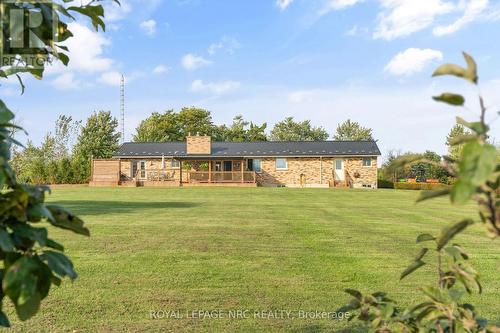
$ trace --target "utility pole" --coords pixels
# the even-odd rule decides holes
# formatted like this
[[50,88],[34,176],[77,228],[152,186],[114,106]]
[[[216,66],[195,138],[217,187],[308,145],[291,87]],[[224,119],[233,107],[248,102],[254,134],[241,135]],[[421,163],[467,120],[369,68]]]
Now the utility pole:
[[121,76],[120,93],[120,100],[121,120],[121,134],[122,132],[121,139],[122,143],[124,143],[125,139],[125,81],[123,73]]

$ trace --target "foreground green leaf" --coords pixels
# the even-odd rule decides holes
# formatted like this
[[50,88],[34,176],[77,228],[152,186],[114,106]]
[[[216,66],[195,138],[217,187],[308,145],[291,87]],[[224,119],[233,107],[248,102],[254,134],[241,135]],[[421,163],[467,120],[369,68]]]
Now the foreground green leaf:
[[433,191],[422,191],[416,201],[419,202],[435,198],[442,196],[448,195],[450,192],[450,188],[445,188],[445,189]]
[[11,238],[10,234],[5,230],[4,229],[0,229],[0,248],[5,252],[12,252],[14,249],[14,245]]
[[449,241],[455,237],[456,235],[464,230],[470,225],[474,223],[472,220],[468,219],[457,223],[445,228],[442,230],[440,235],[437,240],[437,250],[441,250],[443,247],[447,245]]
[[46,205],[47,208],[51,213],[54,218],[54,221],[50,221],[52,225],[64,229],[70,230],[78,234],[81,234],[86,236],[90,236],[89,230],[84,226],[84,222],[80,219],[71,213],[67,210],[61,207],[50,205]]
[[495,147],[489,144],[482,144],[478,140],[474,141],[471,141],[465,144],[462,153],[462,158],[459,164],[459,178],[453,187],[451,194],[452,201],[458,203],[465,203],[476,191],[479,186],[485,183],[496,168],[497,151]]
[[37,286],[38,278],[36,273],[39,269],[38,263],[33,257],[23,256],[12,265],[9,268],[6,272],[2,284],[4,293],[13,301],[18,315],[21,320],[26,320],[32,317],[38,310],[41,298],[37,290]]
[[436,239],[433,235],[426,233],[422,234],[418,235],[416,241],[418,243],[426,241],[432,241]]
[[425,265],[426,263],[419,259],[419,260],[414,261],[411,265],[402,272],[400,276],[400,280],[401,280],[418,269],[419,268]]
[[73,280],[77,278],[77,274],[74,270],[73,263],[63,254],[58,252],[50,251],[46,251],[39,257],[44,261],[46,261],[50,269],[55,272],[58,276],[63,277],[68,276]]
[[450,75],[458,77],[463,78],[466,76],[466,69],[458,65],[454,64],[443,64],[436,69],[432,75],[433,77],[446,75]]
[[0,311],[0,326],[3,327],[11,327],[10,323],[7,316],[6,315],[3,311]]
[[463,106],[465,102],[465,98],[462,96],[457,94],[451,93],[444,93],[438,96],[434,96],[433,99],[436,101],[443,102],[451,105],[458,106]]
[[475,84],[477,83],[478,79],[477,70],[477,66],[473,58],[467,53],[463,52],[463,55],[467,65],[467,68],[464,68],[458,65],[454,64],[445,64],[438,67],[434,72],[432,76],[434,77],[437,76],[449,75],[454,76],[465,79]]

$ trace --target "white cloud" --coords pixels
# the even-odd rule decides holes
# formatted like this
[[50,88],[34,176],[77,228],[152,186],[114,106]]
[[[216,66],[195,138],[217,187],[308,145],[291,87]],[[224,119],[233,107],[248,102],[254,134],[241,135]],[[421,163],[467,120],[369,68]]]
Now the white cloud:
[[61,90],[78,90],[81,86],[81,82],[76,80],[75,81],[75,77],[74,73],[70,72],[67,72],[62,74],[52,81],[51,83],[56,89]]
[[461,29],[468,24],[474,22],[487,8],[490,0],[469,0],[467,4],[464,7],[464,12],[463,16],[459,18],[452,23],[448,25],[441,25],[434,28],[433,31],[434,35],[441,36],[451,34],[456,32]]
[[234,81],[229,81],[211,82],[205,83],[201,80],[194,80],[191,85],[191,91],[195,92],[206,93],[210,93],[216,95],[220,95],[228,93],[236,90],[240,87],[241,83]]
[[290,6],[293,1],[294,0],[276,0],[276,6],[282,10],[282,11],[286,9],[289,5]]
[[241,47],[241,45],[238,41],[238,40],[232,37],[224,36],[219,42],[211,44],[208,49],[207,52],[212,56],[216,54],[219,50],[223,50],[230,54],[234,54],[235,50]]
[[441,0],[379,0],[384,10],[378,16],[378,25],[373,35],[376,39],[380,38],[390,40],[400,37],[406,36],[431,26],[437,16],[451,13],[455,8],[455,4]]
[[135,71],[126,75],[125,75],[118,71],[109,71],[101,74],[99,78],[98,77],[98,82],[111,86],[115,87],[120,86],[121,82],[122,74],[125,82],[127,84],[137,79],[145,77],[147,73],[143,71]]
[[140,23],[140,28],[147,34],[151,36],[155,34],[156,32],[157,23],[155,20],[151,19],[150,20],[144,21]]
[[364,1],[365,0],[327,0],[324,4],[322,8],[319,13],[320,16],[328,13],[331,11],[342,10],[355,5]]
[[[87,74],[94,74],[111,71],[114,61],[104,55],[105,48],[111,44],[110,40],[106,39],[102,34],[96,32],[84,25],[77,23],[70,23],[68,26],[74,36],[61,44],[69,47],[69,53],[70,61],[67,67],[57,60],[47,67],[45,73],[47,76],[54,75],[60,75],[50,83],[57,89],[64,90],[75,90],[91,86],[90,80]],[[77,77],[82,77],[80,80],[74,79]],[[86,77],[85,81],[83,77]]]
[[296,104],[310,101],[313,96],[315,92],[315,90],[303,90],[299,91],[295,91],[288,94],[288,98],[289,102]]
[[192,54],[186,54],[181,60],[182,66],[186,69],[192,71],[202,67],[204,67],[212,64],[212,62],[203,58],[203,57]]
[[385,71],[393,75],[400,76],[408,76],[419,72],[423,70],[425,66],[434,61],[438,61],[443,59],[443,54],[439,51],[431,49],[424,49],[410,48],[406,50],[397,54],[385,67]]
[[[490,0],[377,0],[381,8],[377,15],[377,23],[373,35],[373,39],[384,39],[389,41],[398,38],[405,37],[428,28],[433,28],[433,35],[440,36],[455,33],[467,25],[477,21],[487,22],[500,20],[500,4],[492,4]],[[322,5],[317,13],[316,20],[332,11],[342,10],[366,1],[364,0],[323,0]],[[357,33],[356,26],[347,33],[350,35]]]
[[[68,68],[73,71],[92,73],[105,71],[110,69],[113,64],[113,60],[103,56],[105,46],[108,46],[112,43],[101,34],[96,32],[81,24],[77,23],[68,24],[69,30],[73,33],[74,37],[70,38],[62,44],[68,47],[69,49],[70,62]],[[54,65],[54,66],[48,68],[48,72],[60,72],[63,66]]]
[[105,21],[108,23],[120,21],[126,17],[129,12],[130,14],[132,7],[129,0],[120,0],[120,6],[114,2],[107,2],[103,3],[105,11]]
[[114,86],[119,86],[121,83],[122,74],[116,71],[109,71],[111,72],[106,72],[101,75],[98,80],[98,81],[107,85]]
[[157,65],[153,70],[153,74],[164,74],[169,72],[170,68],[164,65]]

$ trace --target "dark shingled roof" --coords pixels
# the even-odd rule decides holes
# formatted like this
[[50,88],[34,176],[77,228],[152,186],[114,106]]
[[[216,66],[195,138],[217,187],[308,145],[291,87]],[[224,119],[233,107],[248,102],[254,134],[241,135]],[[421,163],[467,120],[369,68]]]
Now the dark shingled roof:
[[146,143],[124,143],[112,156],[116,158],[122,157],[159,157],[163,156],[192,157],[239,157],[294,156],[337,156],[341,155],[360,156],[370,156],[381,155],[380,151],[375,141],[335,141],[305,142],[306,141],[266,142],[212,142],[212,155],[186,155],[186,142]]

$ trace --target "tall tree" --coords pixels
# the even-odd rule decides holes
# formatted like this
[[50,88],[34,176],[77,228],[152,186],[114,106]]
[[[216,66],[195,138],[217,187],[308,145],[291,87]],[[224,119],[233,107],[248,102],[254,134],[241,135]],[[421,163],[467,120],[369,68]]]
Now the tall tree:
[[56,159],[60,160],[60,159],[69,157],[70,150],[73,144],[79,128],[81,123],[80,121],[74,121],[72,117],[64,115],[60,115],[56,121],[55,126],[54,136],[55,142],[55,151]]
[[455,160],[459,160],[461,156],[462,151],[464,144],[455,144],[454,141],[463,136],[470,135],[472,134],[459,124],[455,124],[447,136],[446,140],[446,144],[448,147],[448,156]]
[[233,118],[233,123],[228,127],[225,125],[219,126],[220,134],[222,141],[238,142],[249,141],[266,141],[267,139],[265,132],[267,126],[266,122],[260,126],[248,121],[244,120],[243,115],[238,115]]
[[178,115],[173,110],[169,110],[162,114],[156,112],[141,122],[136,129],[136,133],[132,139],[136,142],[157,142],[180,141],[181,137],[180,125],[178,121]]
[[272,130],[269,137],[270,141],[323,141],[328,139],[329,134],[324,128],[320,127],[313,127],[310,122],[310,120],[306,120],[299,122],[294,121],[293,117],[287,117],[282,121],[277,123]]
[[94,113],[87,119],[86,123],[81,129],[74,149],[73,158],[73,166],[77,177],[80,182],[84,182],[88,181],[90,174],[90,163],[92,158],[110,158],[114,151],[118,150],[121,134],[117,131],[118,123],[117,119],[112,116],[110,111],[100,111]]
[[191,107],[184,107],[178,114],[178,120],[180,127],[181,140],[185,140],[185,139],[189,134],[212,135],[214,132],[216,127],[213,123],[210,111],[201,108]]
[[136,133],[132,139],[136,142],[160,142],[183,141],[189,133],[194,134],[202,134],[211,135],[217,137],[218,133],[217,127],[213,124],[210,112],[203,109],[192,107],[187,108],[183,108],[177,113],[172,110],[169,110],[163,113],[154,113],[149,117],[141,122],[136,129]]
[[336,132],[334,136],[334,140],[341,141],[366,141],[373,140],[372,134],[372,130],[373,129],[361,126],[358,122],[354,122],[349,119],[344,122],[338,125]]

